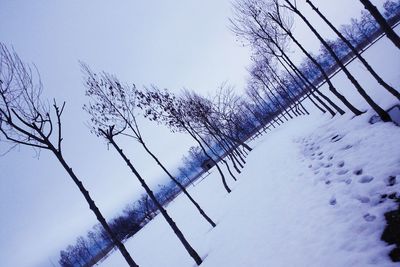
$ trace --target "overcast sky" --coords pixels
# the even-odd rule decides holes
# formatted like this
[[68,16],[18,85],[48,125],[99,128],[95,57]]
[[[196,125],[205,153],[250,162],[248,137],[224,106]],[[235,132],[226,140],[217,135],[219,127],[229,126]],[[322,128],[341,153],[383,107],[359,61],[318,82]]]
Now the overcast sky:
[[[121,80],[134,83],[138,86],[154,84],[178,92],[184,87],[204,94],[211,93],[225,80],[234,85],[239,92],[244,88],[246,77],[246,68],[249,64],[249,51],[238,44],[228,28],[228,18],[231,14],[230,0],[189,1],[185,0],[164,1],[158,0],[143,1],[131,0],[112,1],[98,0],[44,1],[0,0],[0,41],[13,46],[24,61],[35,63],[41,73],[45,96],[67,102],[63,118],[64,132],[64,154],[67,161],[82,180],[101,210],[109,219],[118,214],[129,201],[134,199],[143,191],[125,165],[112,149],[108,150],[105,142],[91,135],[85,125],[87,118],[81,107],[86,101],[78,59],[86,62],[96,71],[103,70],[116,74]],[[51,266],[50,260],[57,262],[58,251],[74,241],[78,235],[85,233],[96,221],[80,193],[57,161],[46,151],[42,151],[38,159],[32,149],[21,147],[0,158],[0,266]],[[192,143],[191,139],[182,134],[171,135],[167,129],[143,121],[143,134],[150,147],[172,170]],[[357,16],[362,8],[358,0],[315,0],[316,4],[338,25],[349,21],[350,17]],[[132,140],[121,140],[126,151],[142,174],[154,186],[159,183],[162,173]],[[303,26],[296,24],[295,32],[309,49],[316,51],[318,43]],[[304,14],[310,14],[309,8],[304,5]],[[333,35],[321,27],[327,37]],[[0,144],[0,152],[5,150],[4,144]],[[314,17],[313,23],[322,24]],[[301,8],[304,1],[299,0]]]

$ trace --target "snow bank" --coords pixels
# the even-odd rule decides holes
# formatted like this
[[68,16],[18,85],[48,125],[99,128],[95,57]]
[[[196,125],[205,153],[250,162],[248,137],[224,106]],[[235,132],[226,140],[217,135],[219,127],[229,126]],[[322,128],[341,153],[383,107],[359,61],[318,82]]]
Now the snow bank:
[[[391,248],[379,239],[385,224],[383,213],[395,207],[394,202],[386,196],[393,192],[399,192],[400,170],[400,129],[392,124],[384,123],[368,124],[370,113],[353,119],[344,118],[328,119],[324,116],[314,115],[293,120],[255,141],[253,151],[248,157],[246,166],[237,183],[232,182],[233,192],[227,196],[222,187],[218,175],[214,173],[190,190],[211,217],[218,221],[217,227],[213,229],[200,217],[185,198],[180,196],[168,206],[168,210],[196,249],[204,258],[203,266],[373,266],[395,266],[387,256]],[[158,216],[125,244],[135,259],[141,266],[195,266],[162,217]],[[119,253],[114,253],[101,266],[124,266],[124,262]],[[397,183],[389,187],[388,179],[395,175]]]
[[[229,266],[319,267],[366,266],[398,266],[390,261],[388,254],[392,247],[380,240],[385,224],[384,213],[396,207],[392,197],[400,191],[400,128],[390,123],[378,122],[372,125],[368,122],[375,113],[369,111],[363,115],[353,119],[350,114],[332,119],[316,112],[312,115],[292,120],[252,142],[253,150],[248,157],[246,166],[237,182],[229,181],[233,192],[229,195],[224,191],[218,174],[214,172],[195,187],[191,187],[190,191],[207,213],[219,224],[213,230],[199,215],[182,194],[174,200],[167,209],[192,245],[204,259],[202,266],[216,267]],[[125,244],[139,266],[196,266],[161,216],[157,217]],[[400,85],[398,51],[383,39],[366,52],[366,56],[374,67],[385,70],[382,76],[393,84]],[[350,66],[352,72],[362,79],[363,83],[378,102],[387,109],[396,102],[367,75],[360,64],[355,61]],[[333,80],[347,97],[362,109],[367,109],[365,102],[354,94],[343,74],[338,74]],[[113,253],[101,266],[126,266],[120,253]]]

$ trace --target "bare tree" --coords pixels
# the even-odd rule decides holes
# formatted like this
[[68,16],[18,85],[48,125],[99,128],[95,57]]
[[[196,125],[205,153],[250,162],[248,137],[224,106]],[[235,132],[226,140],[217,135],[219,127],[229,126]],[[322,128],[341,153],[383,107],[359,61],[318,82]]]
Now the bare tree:
[[317,68],[320,72],[324,78],[328,85],[329,90],[343,102],[346,106],[348,108],[357,116],[363,113],[351,104],[342,94],[338,92],[336,88],[332,83],[326,71],[316,59],[310,54],[293,34],[290,28],[290,24],[287,21],[289,16],[283,12],[279,4],[278,0],[273,0],[271,4],[264,6],[269,7],[269,11],[266,11],[266,17],[270,19],[268,23],[269,23],[270,27],[274,29],[278,28],[283,32],[281,33],[287,34],[306,56]]
[[152,88],[145,91],[139,91],[138,93],[139,107],[143,109],[145,117],[153,121],[160,123],[164,123],[173,132],[187,132],[198,144],[206,156],[216,167],[220,175],[224,188],[230,194],[231,190],[227,184],[224,174],[216,161],[209,153],[199,138],[198,134],[192,126],[192,123],[185,112],[189,109],[184,104],[183,100],[178,98],[166,90],[162,91],[153,85]]
[[[286,8],[294,13],[300,17],[326,49],[335,61],[336,63],[345,74],[346,76],[354,86],[358,92],[371,107],[375,110],[382,120],[386,122],[391,121],[390,115],[373,100],[367,93],[357,80],[350,72],[341,60],[333,50],[331,46],[330,46],[313,26],[296,6],[295,4],[292,4],[290,0],[283,0],[287,4]],[[273,14],[271,13],[270,17],[280,26],[282,21],[279,0],[273,0],[275,8],[275,12]],[[285,27],[280,27],[283,29]]]
[[88,239],[90,240],[93,245],[97,248],[99,252],[104,253],[104,250],[102,244],[101,246],[101,241],[99,240],[99,236],[93,231],[89,231],[87,234]]
[[62,151],[62,126],[61,117],[65,106],[65,102],[60,106],[53,100],[52,110],[49,105],[41,99],[42,87],[39,75],[35,69],[37,80],[35,80],[35,73],[28,65],[24,64],[15,52],[10,52],[5,45],[0,43],[0,131],[6,142],[10,143],[12,147],[23,145],[31,147],[35,149],[42,149],[50,151],[58,160],[81,192],[97,219],[104,228],[120,251],[129,265],[130,266],[137,266],[124,246],[115,236],[87,190],[64,158]]
[[378,23],[381,29],[385,32],[387,37],[392,41],[395,46],[400,49],[400,36],[396,34],[396,33],[391,27],[376,7],[376,6],[372,4],[369,0],[360,0],[360,1],[364,6],[366,10],[368,10]]
[[[285,14],[282,14],[280,8],[273,4],[263,1],[245,0],[243,1],[237,1],[234,6],[236,16],[234,20],[232,20],[233,30],[239,35],[243,36],[249,40],[251,44],[265,43],[272,42],[277,48],[281,47],[274,40],[273,36],[288,36],[315,66],[318,70],[328,85],[329,90],[348,107],[356,116],[363,113],[356,108],[341,94],[337,90],[330,80],[329,76],[321,65],[317,61],[301,44],[293,34],[291,30],[292,21],[290,17]],[[342,114],[345,112],[339,108],[336,109]]]
[[383,80],[379,75],[366,60],[357,50],[351,43],[350,41],[346,39],[342,33],[327,19],[322,13],[310,0],[306,0],[306,1],[310,6],[319,16],[337,35],[340,39],[343,42],[348,46],[353,54],[359,59],[369,72],[375,79],[378,83],[394,96],[399,100],[400,100],[400,93],[394,88]]
[[[86,75],[87,94],[93,101],[87,109],[92,116],[93,122],[97,119],[111,120],[114,123],[122,124],[126,126],[126,129],[121,133],[132,138],[140,144],[146,152],[157,164],[164,172],[180,189],[195,207],[201,215],[212,227],[216,226],[212,219],[207,215],[194,198],[190,195],[186,189],[166,168],[157,157],[149,148],[142,135],[138,124],[136,118],[135,110],[137,106],[136,100],[137,90],[135,86],[126,86],[122,85],[117,78],[106,73],[102,73],[97,75],[90,70],[88,66],[82,63],[82,68]],[[103,114],[106,112],[110,112],[110,114]],[[99,113],[94,113],[95,111]]]
[[63,267],[73,267],[74,265],[74,259],[72,258],[70,253],[64,250],[63,249],[60,253],[60,255],[59,264]]
[[[88,75],[87,84],[87,95],[90,96],[93,102],[83,108],[91,115],[91,121],[92,133],[99,137],[103,138],[109,142],[115,149],[134,175],[138,180],[151,200],[156,206],[186,250],[198,265],[202,264],[202,259],[189,243],[179,228],[164,208],[157,199],[154,193],[133,165],[131,161],[123,151],[121,147],[117,144],[116,137],[123,135],[132,137],[138,140],[142,140],[138,126],[135,117],[133,107],[137,105],[134,103],[135,92],[135,87],[124,87],[119,83],[117,79],[105,74],[103,78],[99,78],[86,67],[86,71]],[[131,135],[132,131],[135,135]],[[127,131],[129,128],[130,132]]]
[[78,253],[83,260],[84,260],[85,264],[90,262],[90,261],[92,257],[89,246],[86,240],[81,236],[80,235],[77,239],[75,248],[77,249]]

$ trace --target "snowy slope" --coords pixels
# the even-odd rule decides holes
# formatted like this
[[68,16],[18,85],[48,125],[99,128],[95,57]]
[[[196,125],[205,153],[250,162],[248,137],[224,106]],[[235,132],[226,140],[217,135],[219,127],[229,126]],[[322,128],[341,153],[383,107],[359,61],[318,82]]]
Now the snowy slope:
[[[371,126],[365,122],[365,118],[328,120],[320,115],[293,120],[261,138],[248,158],[248,163],[239,181],[234,184],[234,191],[228,196],[222,189],[218,176],[214,173],[191,190],[193,194],[219,224],[212,230],[193,210],[185,198],[179,197],[167,208],[193,245],[205,259],[203,266],[392,266],[387,256],[389,249],[380,239],[384,224],[383,212],[395,207],[392,201],[380,198],[380,194],[399,191],[399,183],[388,187],[387,177],[395,174],[400,182],[400,129],[394,125],[378,123]],[[158,217],[126,243],[137,262],[144,266],[193,266],[194,264],[162,218]],[[123,258],[115,252],[102,266],[124,266]]]
[[[389,195],[394,192],[400,192],[400,128],[390,123],[377,123],[372,125],[367,122],[374,113],[370,111],[360,117],[352,118],[350,114],[332,119],[316,112],[309,116],[294,119],[277,128],[252,142],[253,150],[248,156],[246,165],[237,182],[229,181],[233,191],[229,196],[223,189],[217,173],[213,173],[190,190],[205,210],[219,224],[213,230],[196,212],[182,194],[170,204],[167,209],[190,242],[204,259],[202,266],[239,266],[309,267],[330,266],[334,267],[351,266],[396,266],[387,256],[391,248],[379,239],[385,224],[383,213],[396,207]],[[142,266],[196,266],[161,216],[157,217],[125,244],[138,264]],[[368,59],[377,67],[385,68],[384,77],[396,85],[400,85],[399,66],[399,53],[383,38],[367,52]],[[370,93],[387,108],[395,103],[391,97],[380,89],[365,73],[360,65],[356,62],[350,66],[370,89]],[[361,107],[366,108],[362,100],[353,94],[348,83],[340,73],[334,81],[352,101]],[[104,261],[101,266],[126,266],[120,253],[116,252]]]

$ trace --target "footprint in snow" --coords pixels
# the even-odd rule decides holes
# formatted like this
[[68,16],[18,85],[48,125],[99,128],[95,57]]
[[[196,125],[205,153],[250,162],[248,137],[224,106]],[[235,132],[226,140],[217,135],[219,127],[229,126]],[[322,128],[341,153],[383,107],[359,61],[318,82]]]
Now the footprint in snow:
[[326,168],[328,168],[332,166],[332,163],[327,163],[323,166]]
[[392,176],[389,176],[386,180],[386,185],[389,186],[394,186],[396,183],[396,176],[390,175]]
[[347,150],[353,147],[351,146],[353,145],[346,145],[346,146],[341,149],[343,150]]
[[335,142],[339,141],[344,137],[338,134],[336,135],[331,138],[331,142]]
[[338,171],[337,174],[339,175],[343,175],[347,173],[349,171],[346,169],[342,169]]
[[344,166],[345,162],[343,161],[339,161],[337,164],[338,167],[342,168]]
[[331,160],[332,160],[334,156],[332,155],[331,155],[326,159]]
[[332,205],[336,205],[337,203],[337,201],[335,197],[333,195],[329,201],[329,204]]
[[367,222],[371,222],[375,220],[376,218],[376,216],[374,215],[372,215],[368,213],[363,216],[363,217]]
[[363,173],[363,169],[357,169],[353,171],[353,174],[357,175],[361,175]]
[[368,203],[370,202],[370,198],[363,196],[356,196],[355,198],[362,203]]
[[366,175],[362,177],[357,181],[360,183],[370,183],[374,178],[375,177],[368,175]]

